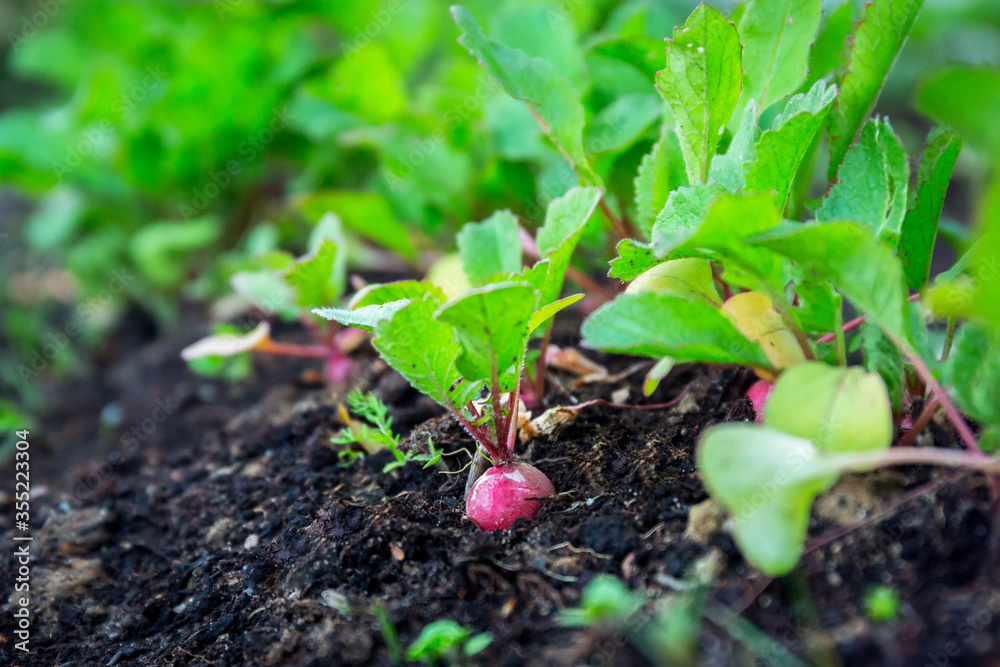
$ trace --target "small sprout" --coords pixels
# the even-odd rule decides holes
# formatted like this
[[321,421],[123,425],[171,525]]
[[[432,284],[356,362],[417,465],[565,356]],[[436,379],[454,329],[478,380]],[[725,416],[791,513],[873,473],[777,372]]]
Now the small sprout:
[[407,649],[406,660],[434,664],[462,665],[467,664],[468,659],[482,652],[492,643],[493,637],[490,633],[473,634],[471,629],[448,619],[442,619],[433,622],[424,627],[417,639]]
[[[352,412],[375,425],[376,429],[351,418],[343,406],[339,406],[340,420],[348,427],[339,435],[330,439],[333,444],[359,444],[367,455],[383,449],[388,449],[395,459],[384,466],[382,472],[387,473],[404,465],[409,461],[423,462],[425,469],[438,463],[442,455],[441,451],[436,449],[432,440],[428,438],[429,454],[419,454],[412,452],[404,452],[400,449],[401,439],[391,431],[392,419],[389,415],[387,406],[374,394],[365,394],[356,388],[348,397],[348,403]],[[341,466],[347,467],[362,457],[362,453],[355,450],[348,449],[340,451]]]
[[[297,259],[285,252],[267,253],[253,258],[253,269],[235,273],[230,280],[233,290],[246,303],[266,313],[278,315],[287,320],[306,319],[307,308],[341,298],[345,281],[345,265],[344,240],[340,221],[334,214],[326,214],[314,228],[309,241],[309,251]],[[328,383],[336,384],[348,379],[352,366],[348,355],[362,342],[358,332],[340,331],[339,325],[329,324],[323,329],[307,320],[307,328],[314,342],[310,345],[284,344],[271,340],[269,324],[265,321],[245,335],[217,334],[205,338],[185,348],[181,354],[197,373],[215,375],[232,372],[221,360],[227,357],[237,357],[251,351],[266,354],[321,359],[325,362],[324,374]],[[249,369],[248,359],[242,364]]]
[[888,622],[896,620],[898,616],[898,609],[900,600],[898,592],[890,586],[878,585],[868,590],[864,599],[865,616],[872,622]]
[[569,627],[585,627],[601,624],[616,626],[626,621],[643,606],[645,599],[641,594],[631,592],[621,580],[609,575],[598,575],[584,589],[580,606],[562,611],[559,618],[560,624]]
[[643,384],[643,392],[646,397],[650,396],[655,392],[663,378],[666,377],[676,364],[676,360],[671,357],[663,357],[657,361],[647,374]]
[[403,654],[396,627],[389,613],[381,603],[376,602],[372,608],[372,613],[378,622],[379,628],[385,642],[390,659],[393,664],[398,664],[402,662]]

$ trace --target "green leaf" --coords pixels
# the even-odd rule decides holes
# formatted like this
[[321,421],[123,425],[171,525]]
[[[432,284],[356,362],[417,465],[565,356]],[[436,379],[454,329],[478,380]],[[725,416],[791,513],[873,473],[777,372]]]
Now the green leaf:
[[[833,367],[819,362],[806,362],[785,371],[775,385],[767,404],[763,430],[792,436],[806,442],[820,454],[861,454],[889,450],[893,434],[893,424],[886,387],[879,375],[856,368]],[[783,461],[787,473],[802,465],[802,461]],[[838,466],[846,464],[850,459],[831,457],[826,459]],[[757,454],[763,458],[771,457],[772,453],[766,449]],[[862,459],[854,459],[858,465]]]
[[404,114],[407,108],[406,83],[403,73],[397,68],[386,46],[381,41],[369,41],[363,46],[352,51],[351,56],[337,59],[328,76],[310,83],[306,88],[317,97],[334,105],[378,124],[389,122]]
[[842,66],[846,41],[852,33],[854,26],[854,14],[855,2],[844,2],[826,16],[825,21],[818,34],[809,55],[808,75],[803,88],[810,88],[819,80],[831,75]]
[[559,298],[563,285],[565,274],[576,246],[584,227],[598,205],[602,195],[601,189],[596,187],[577,187],[549,203],[544,223],[537,233],[537,241],[539,252],[543,259],[549,259],[549,266],[547,276],[541,289],[540,302],[545,305]]
[[618,256],[610,264],[611,268],[608,275],[626,282],[633,280],[638,276],[662,261],[654,255],[652,248],[640,242],[629,239],[624,239],[618,243],[617,248]]
[[146,223],[132,236],[129,247],[129,252],[134,263],[156,287],[174,287],[186,277],[190,262],[190,256],[194,251],[209,246],[219,238],[221,228],[216,220],[207,218],[181,222],[158,222]]
[[[343,293],[346,285],[347,241],[344,233],[342,220],[335,214],[331,212],[323,216],[316,224],[311,231],[307,243],[307,250],[309,254],[315,254],[326,241],[336,244],[338,251],[334,258],[331,276],[331,285],[338,298]],[[273,228],[271,232],[275,235],[274,242],[277,243],[277,231]]]
[[458,252],[445,254],[436,259],[426,272],[425,280],[439,288],[449,298],[454,298],[463,293],[472,287],[471,283],[464,269],[462,259]]
[[533,332],[544,323],[553,317],[560,311],[582,299],[586,295],[582,294],[572,295],[549,303],[533,313],[529,321],[528,330],[529,334]]
[[468,223],[462,227],[456,238],[460,256],[465,273],[474,287],[482,285],[492,276],[519,272],[522,267],[521,246],[518,234],[518,220],[508,209],[496,212],[484,221],[476,223]]
[[486,36],[468,11],[456,4],[451,9],[455,22],[463,32],[458,41],[475,56],[491,76],[498,80],[508,94],[524,101],[544,122],[546,131],[573,167],[588,183],[599,185],[600,179],[590,166],[583,145],[583,131],[585,123],[585,111],[578,94],[566,78],[560,75],[556,67],[544,60],[530,57],[520,50],[512,48]]
[[817,33],[822,12],[822,0],[750,0],[739,22],[738,29],[743,46],[744,99],[757,100],[762,111],[775,102],[795,92],[807,76],[810,47]]
[[[491,13],[489,23],[494,39],[511,47],[519,49],[531,56],[542,59],[551,64],[571,82],[576,89],[583,90],[589,85],[583,54],[578,45],[579,39],[573,8],[554,10],[550,3],[518,2],[498,4]],[[434,7],[431,14],[437,19],[439,9]]]
[[292,290],[282,278],[270,270],[238,272],[231,277],[230,282],[235,292],[249,301],[253,305],[266,313],[279,314],[285,318],[294,318],[299,312],[294,303],[295,296]]
[[676,133],[664,125],[659,139],[649,154],[643,157],[634,182],[635,192],[635,204],[639,229],[646,238],[650,237],[652,226],[656,216],[663,208],[671,191],[687,184],[683,159]]
[[955,389],[956,398],[964,411],[981,424],[1000,424],[1000,392],[996,391],[1000,383],[1000,355],[996,354],[1000,346],[1000,333],[995,329],[979,323],[971,322],[962,325],[956,336],[949,366],[950,379]]
[[440,619],[430,623],[423,628],[419,636],[407,649],[406,658],[410,661],[437,661],[445,658],[463,644],[472,634],[471,630],[449,619]]
[[426,297],[422,300],[411,301],[390,318],[377,322],[373,344],[385,361],[411,383],[415,388],[449,409],[454,410],[465,406],[482,386],[482,382],[468,381],[458,369],[456,361],[462,349],[451,326],[434,317],[440,305],[432,298]]
[[630,591],[619,578],[608,575],[598,575],[585,587],[579,607],[566,609],[559,614],[559,624],[566,627],[586,627],[599,623],[618,623],[626,621],[642,607],[646,596]]
[[650,396],[655,392],[663,378],[666,377],[676,364],[676,360],[671,357],[663,357],[657,361],[647,374],[644,380],[643,387],[643,392],[646,397]]
[[[399,300],[390,302],[364,306],[356,309],[330,308],[317,308],[312,310],[313,313],[329,320],[334,320],[345,326],[349,326],[371,332],[375,330],[379,323],[391,319],[411,302],[407,300]],[[434,299],[428,299],[432,304]]]
[[794,289],[797,296],[797,306],[792,309],[793,315],[804,332],[815,335],[825,335],[838,327],[842,310],[843,299],[827,280],[817,277],[808,270],[796,265],[792,270]]
[[722,301],[716,289],[712,267],[710,261],[700,258],[681,258],[662,262],[636,277],[625,290],[625,294],[636,294],[646,291],[652,291],[660,293],[668,293],[691,300],[702,300],[717,307],[722,307]]
[[860,335],[862,339],[861,348],[863,353],[865,366],[870,372],[877,373],[885,383],[893,413],[900,414],[903,406],[903,400],[905,388],[905,366],[903,354],[895,344],[878,326],[866,322],[861,326]]
[[467,639],[463,647],[462,654],[467,657],[471,657],[480,653],[486,649],[493,642],[493,635],[487,631],[483,633],[479,633]]
[[849,45],[846,68],[839,76],[837,81],[840,92],[835,102],[830,125],[830,179],[834,178],[849,148],[857,138],[874,106],[890,69],[895,61],[912,27],[924,0],[874,0],[865,5]]
[[962,64],[944,67],[934,71],[921,82],[917,91],[916,100],[918,108],[936,121],[953,129],[973,148],[989,158],[995,163],[1000,152],[1000,125],[993,114],[983,111],[1000,108],[1000,70],[994,66],[975,66]]
[[335,213],[347,228],[369,239],[382,246],[398,253],[408,260],[414,260],[416,255],[413,239],[409,228],[398,221],[388,201],[378,194],[363,192],[339,191],[320,191],[296,199],[296,206],[308,220],[320,221],[329,213]]
[[848,220],[858,222],[872,229],[875,235],[895,245],[898,241],[906,211],[909,176],[906,154],[887,119],[872,119],[865,126],[858,142],[850,148],[840,168],[837,181],[830,190],[822,205],[816,212],[816,218],[821,221]]
[[707,181],[711,160],[723,132],[738,102],[742,85],[741,45],[736,27],[715,9],[703,3],[694,10],[683,27],[675,28],[672,39],[667,45],[667,67],[656,75],[656,85],[670,106],[678,125],[678,135],[685,159],[689,181],[693,183]]
[[906,292],[902,266],[889,246],[873,237],[868,229],[850,221],[824,224],[788,225],[748,242],[768,248],[783,255],[831,283],[859,309],[899,341],[909,341],[909,321]]
[[746,190],[751,191],[773,192],[780,209],[784,209],[794,177],[806,156],[810,146],[822,127],[836,95],[836,87],[827,87],[825,81],[818,81],[807,93],[794,96],[788,103],[784,111],[776,117],[772,128],[762,134],[756,146],[756,160],[746,167]]
[[919,167],[917,189],[911,193],[910,206],[903,221],[899,253],[910,289],[919,289],[925,286],[929,278],[931,260],[937,234],[938,224],[949,182],[962,146],[961,141],[956,133],[938,128],[929,135]]
[[751,99],[743,112],[739,127],[734,136],[725,154],[716,156],[712,163],[709,174],[710,178],[732,192],[739,192],[746,186],[745,169],[745,163],[756,161],[756,146],[760,133],[757,121],[757,103]]
[[670,356],[679,361],[700,361],[710,363],[747,365],[764,368],[770,367],[767,357],[759,346],[742,336],[721,310],[702,301],[691,301],[674,295],[650,292],[634,295],[623,295],[598,309],[584,322],[582,330],[584,345],[593,349],[656,358]]
[[60,185],[50,190],[40,201],[24,225],[26,239],[31,248],[42,250],[54,248],[68,242],[79,229],[84,218],[85,208],[85,199],[79,191],[71,187]]
[[352,298],[349,305],[352,310],[372,305],[377,305],[407,299],[423,299],[425,295],[430,295],[440,303],[444,303],[447,299],[443,291],[432,283],[425,281],[406,280],[389,283],[369,285],[358,291]]
[[716,183],[698,183],[691,186],[682,187],[671,193],[663,209],[658,215],[652,229],[652,245],[655,255],[662,257],[667,255],[692,237],[697,231],[708,212],[711,203],[726,192],[722,186]]
[[528,285],[520,282],[501,282],[474,289],[440,307],[435,316],[439,321],[454,327],[463,351],[458,360],[458,368],[468,380],[488,380],[497,375],[505,375],[518,365],[524,354],[530,321],[538,302],[538,293]]
[[1000,330],[1000,236],[1000,172],[996,172],[982,206],[984,210],[980,238],[969,252],[961,258],[954,268],[936,280],[934,285],[925,295],[925,301],[936,315],[971,318],[988,323]]
[[339,280],[335,269],[339,252],[337,244],[325,239],[315,252],[297,261],[284,278],[295,294],[295,300],[298,305],[305,307],[312,307],[336,301],[340,296],[340,287],[343,282]]
[[868,373],[857,367],[830,366],[818,361],[810,361],[786,370],[774,385],[764,415],[764,425],[810,441],[822,452],[863,452],[886,449],[892,444],[892,412],[885,383],[876,373]]
[[710,427],[701,438],[696,452],[697,466],[707,490],[734,517],[736,541],[747,560],[771,577],[789,573],[799,560],[806,537],[811,505],[816,496],[830,488],[838,478],[837,469],[830,465],[810,441],[770,428],[739,424],[725,424]]
[[724,194],[714,201],[696,228],[685,230],[670,237],[654,236],[654,252],[667,257],[703,256],[726,259],[726,280],[750,287],[768,290],[782,287],[782,261],[772,252],[745,244],[741,240],[769,231],[780,224],[781,216],[769,194],[758,193],[747,195]]
[[656,94],[631,93],[621,96],[594,116],[586,137],[586,150],[592,154],[607,152],[620,152],[633,144],[653,122],[659,118],[662,112],[662,102]]
[[663,40],[637,35],[630,35],[626,37],[614,37],[597,43],[590,47],[591,53],[627,64],[647,77],[651,83],[660,68],[663,57]]

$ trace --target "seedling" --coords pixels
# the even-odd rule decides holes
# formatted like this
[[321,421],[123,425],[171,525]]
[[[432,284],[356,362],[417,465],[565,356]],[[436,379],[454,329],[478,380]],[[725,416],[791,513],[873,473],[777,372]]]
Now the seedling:
[[442,619],[433,622],[424,627],[417,639],[407,649],[406,656],[407,660],[433,664],[456,665],[456,666],[469,664],[469,659],[485,650],[492,643],[493,637],[490,633],[473,634],[473,630],[448,619]]
[[[582,295],[558,299],[572,246],[601,193],[596,188],[577,188],[551,203],[545,222],[538,235],[545,257],[528,269],[522,269],[516,219],[509,212],[500,212],[481,223],[466,225],[459,239],[459,254],[472,287],[451,298],[430,282],[407,281],[371,286],[354,296],[351,309],[326,308],[313,311],[324,317],[371,332],[373,345],[387,363],[419,389],[449,410],[476,441],[479,451],[494,467],[471,486],[466,509],[471,520],[484,530],[506,529],[518,518],[532,518],[540,506],[537,500],[554,494],[552,483],[536,468],[513,459],[526,349],[530,336],[563,308],[577,301]],[[482,393],[486,399],[476,407]]]
[[261,269],[236,273],[231,281],[236,293],[267,314],[277,315],[289,320],[302,320],[313,339],[313,344],[303,345],[280,343],[271,339],[269,322],[263,321],[250,331],[242,335],[228,327],[217,328],[213,334],[185,348],[180,355],[197,371],[205,374],[244,373],[250,368],[246,353],[252,352],[276,355],[320,359],[324,361],[324,375],[330,384],[346,381],[351,371],[350,354],[364,338],[357,331],[343,330],[335,322],[320,328],[308,316],[308,309],[340,298],[345,281],[344,239],[339,218],[329,213],[317,225],[310,238],[308,253],[297,259],[285,252],[272,252],[258,258]]
[[871,622],[890,622],[897,619],[900,600],[898,592],[890,586],[880,585],[872,588],[866,592],[864,600],[865,614]]
[[561,612],[559,618],[560,624],[569,627],[583,627],[595,625],[605,625],[611,627],[621,626],[631,618],[645,603],[645,596],[631,592],[619,578],[607,575],[599,575],[592,580],[584,590],[579,607],[566,609]]
[[[392,419],[389,415],[387,405],[372,393],[365,394],[357,388],[349,394],[347,399],[351,412],[375,425],[374,429],[367,425],[351,419],[346,410],[340,405],[341,419],[347,426],[341,434],[331,438],[331,443],[342,445],[359,444],[366,455],[387,448],[395,459],[383,466],[382,472],[387,473],[404,465],[409,461],[424,463],[423,469],[431,467],[440,462],[443,453],[434,446],[432,438],[428,438],[429,454],[420,454],[410,451],[405,452],[400,449],[401,438],[392,432]],[[349,465],[363,455],[355,450],[341,450],[339,455],[345,465]]]

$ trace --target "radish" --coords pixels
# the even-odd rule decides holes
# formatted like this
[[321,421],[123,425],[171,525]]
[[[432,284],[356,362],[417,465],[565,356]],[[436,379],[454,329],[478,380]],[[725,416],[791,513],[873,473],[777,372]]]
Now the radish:
[[764,410],[773,389],[774,383],[764,380],[759,380],[746,392],[746,396],[751,400],[755,414],[755,422],[762,425],[764,418]]
[[473,485],[466,502],[466,514],[481,530],[490,531],[508,529],[516,519],[529,519],[535,516],[541,506],[537,499],[551,496],[556,493],[553,485],[546,475],[530,464],[512,462],[489,468]]

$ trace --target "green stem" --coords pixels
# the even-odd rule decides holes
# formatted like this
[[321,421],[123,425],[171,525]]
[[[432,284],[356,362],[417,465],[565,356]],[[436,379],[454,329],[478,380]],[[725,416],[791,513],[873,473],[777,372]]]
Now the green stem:
[[541,404],[544,397],[545,381],[545,375],[547,371],[547,348],[550,342],[553,325],[551,321],[547,324],[541,343],[539,356],[535,366],[535,375],[534,382],[532,386],[533,399]]
[[952,467],[960,467],[994,473],[1000,472],[1000,460],[971,451],[925,447],[894,447],[883,451],[852,454],[838,456],[837,465],[845,470],[866,471],[879,467],[902,465],[936,465]]
[[950,317],[948,320],[948,324],[940,361],[944,362],[949,358],[954,338],[957,321],[955,317]]
[[[490,442],[489,437],[482,432],[481,428],[471,423],[453,403],[449,402],[447,406],[470,435],[475,439],[477,443],[489,453],[492,457],[496,458],[499,452],[495,446]],[[469,407],[471,413],[478,418],[478,412],[470,402]]]

